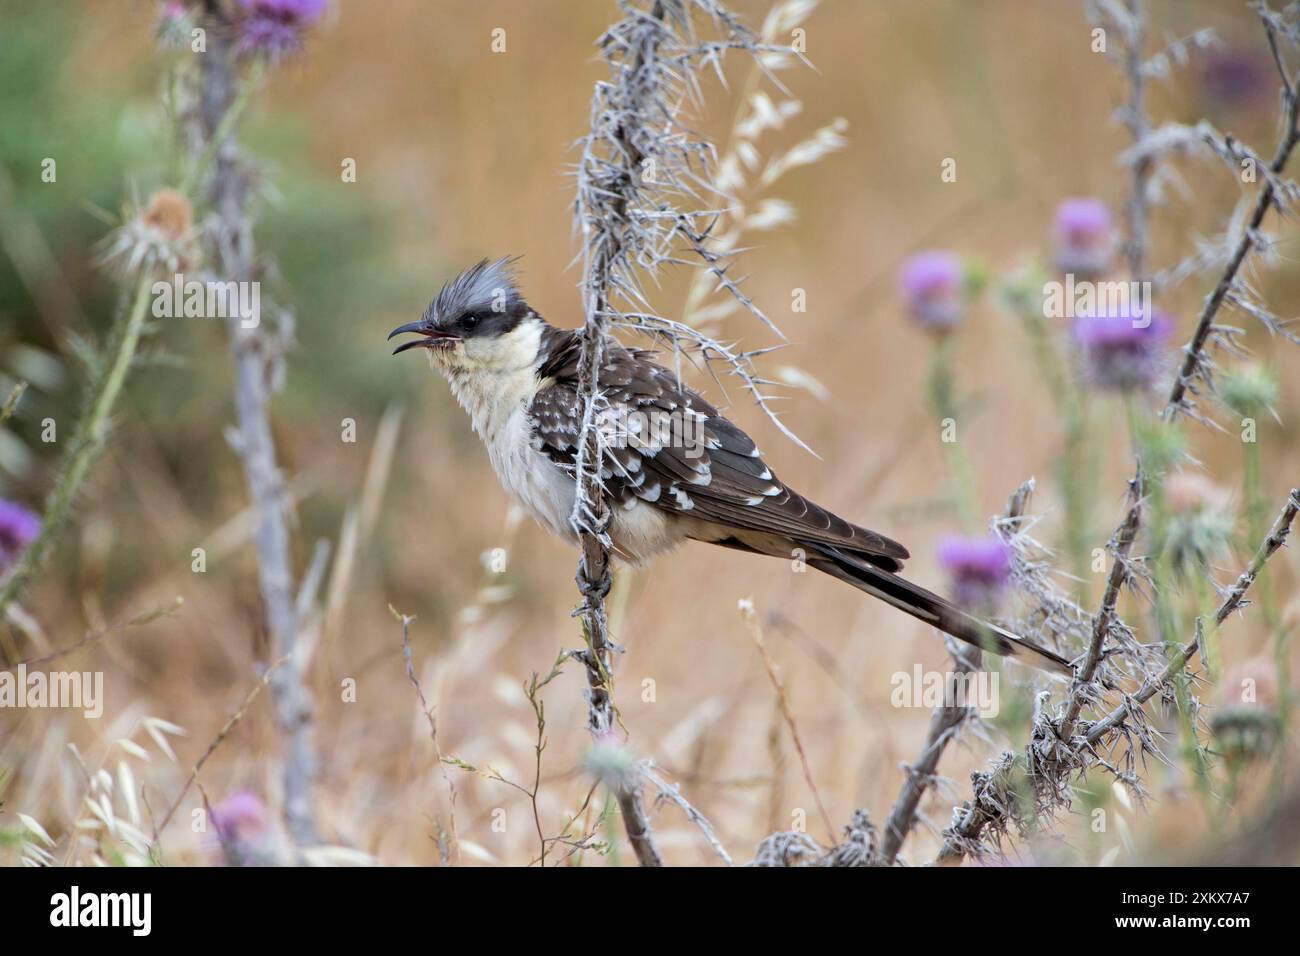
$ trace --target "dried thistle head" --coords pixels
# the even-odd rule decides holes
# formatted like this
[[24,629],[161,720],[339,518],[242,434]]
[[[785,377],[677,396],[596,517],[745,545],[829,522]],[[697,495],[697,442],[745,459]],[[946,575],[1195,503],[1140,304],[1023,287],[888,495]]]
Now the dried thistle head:
[[1216,689],[1216,703],[1221,708],[1246,707],[1275,708],[1279,701],[1279,686],[1274,662],[1269,657],[1255,656],[1240,662],[1229,669]]
[[1273,661],[1266,657],[1253,657],[1239,663],[1229,670],[1217,689],[1216,699],[1218,706],[1208,722],[1215,749],[1231,767],[1239,767],[1270,754],[1278,742],[1281,727],[1278,714],[1279,686]]
[[881,853],[878,832],[865,809],[859,809],[854,812],[851,822],[844,829],[844,837],[842,841],[827,852],[820,861],[820,865],[834,867],[867,867],[885,865]]
[[621,734],[611,730],[597,734],[584,759],[584,767],[595,777],[616,793],[630,792],[637,787],[640,777],[640,768],[638,762]]
[[193,224],[193,209],[188,199],[177,190],[166,188],[159,190],[152,195],[141,217],[144,222],[157,230],[171,242],[180,242],[190,231]]
[[1171,512],[1182,515],[1191,515],[1210,510],[1224,510],[1229,502],[1229,493],[1200,472],[1182,470],[1171,475],[1165,480],[1163,488],[1165,500]]
[[1272,414],[1274,405],[1278,397],[1278,380],[1273,372],[1257,363],[1250,362],[1242,364],[1221,373],[1217,379],[1216,386],[1219,397],[1231,410],[1243,416],[1257,416],[1265,412]]
[[1236,708],[1215,713],[1210,720],[1210,731],[1214,741],[1214,748],[1223,758],[1230,767],[1238,767],[1266,757],[1273,752],[1278,740],[1279,720],[1277,713],[1257,708]]
[[815,866],[819,864],[825,853],[824,849],[807,834],[797,831],[780,831],[764,838],[758,846],[754,860],[748,865],[756,867],[792,867]]
[[195,266],[199,260],[199,246],[194,226],[192,205],[185,195],[174,189],[163,188],[153,194],[143,208],[124,214],[124,223],[110,235],[101,254],[101,261],[128,279],[142,278],[147,275],[167,275],[183,272]]
[[1160,550],[1178,575],[1188,577],[1199,572],[1227,553],[1235,529],[1228,492],[1197,472],[1182,470],[1166,476],[1162,487],[1164,507]]
[[1269,105],[1276,90],[1275,75],[1266,59],[1251,48],[1220,46],[1206,51],[1200,60],[1198,72],[1199,90],[1213,105],[1234,110],[1255,109]]

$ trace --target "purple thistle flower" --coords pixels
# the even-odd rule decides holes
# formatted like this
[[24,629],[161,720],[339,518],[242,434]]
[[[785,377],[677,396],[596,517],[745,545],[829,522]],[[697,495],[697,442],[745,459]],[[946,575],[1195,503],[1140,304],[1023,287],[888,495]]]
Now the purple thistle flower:
[[1074,337],[1083,349],[1085,374],[1098,387],[1105,390],[1128,391],[1150,387],[1157,373],[1161,349],[1171,330],[1172,322],[1162,313],[1154,313],[1147,307],[1126,307],[1078,317],[1073,326]]
[[1075,197],[1062,201],[1056,211],[1054,230],[1056,265],[1061,274],[1074,274],[1081,279],[1093,279],[1106,272],[1110,265],[1114,247],[1112,219],[1109,211],[1101,200],[1088,197]]
[[1012,565],[1010,551],[1003,541],[996,537],[969,537],[950,535],[941,540],[937,549],[937,556],[940,566],[949,574],[953,598],[959,604],[969,609],[988,612],[996,608],[1011,575]]
[[1276,87],[1271,69],[1266,61],[1246,50],[1216,48],[1205,52],[1201,62],[1200,79],[1203,90],[1211,99],[1223,106],[1238,107],[1262,104],[1268,102]]
[[239,790],[229,795],[212,809],[212,822],[222,840],[239,840],[256,839],[264,834],[268,824],[266,807],[258,795],[248,790]]
[[261,56],[273,63],[300,50],[302,45],[302,35],[306,28],[320,18],[326,8],[326,0],[240,0],[247,12],[240,24],[240,34],[237,44],[237,52],[243,56]]
[[964,269],[959,256],[947,251],[925,251],[914,255],[904,262],[900,273],[901,289],[912,317],[920,326],[937,331],[947,331],[960,322],[963,316],[965,295]]
[[40,518],[20,505],[0,498],[0,574],[11,567],[25,548],[37,535],[40,529]]
[[281,833],[277,830],[264,802],[255,792],[240,789],[227,796],[211,810],[211,818],[226,864],[232,866],[255,866],[284,865],[287,861],[286,848]]

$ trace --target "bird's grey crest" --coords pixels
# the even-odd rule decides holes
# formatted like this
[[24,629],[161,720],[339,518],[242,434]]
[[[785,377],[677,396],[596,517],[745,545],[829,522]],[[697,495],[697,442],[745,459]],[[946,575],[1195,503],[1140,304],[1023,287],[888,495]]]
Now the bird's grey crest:
[[515,314],[522,302],[517,283],[517,274],[514,266],[519,257],[503,257],[493,261],[483,259],[444,285],[425,313],[425,321],[442,325],[454,322],[459,317],[468,313],[480,313],[486,316]]

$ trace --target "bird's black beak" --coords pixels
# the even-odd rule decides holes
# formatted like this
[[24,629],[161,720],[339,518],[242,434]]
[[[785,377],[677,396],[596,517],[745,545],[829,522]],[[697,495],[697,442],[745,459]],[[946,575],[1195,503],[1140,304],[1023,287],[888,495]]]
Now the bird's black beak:
[[405,342],[397,347],[392,354],[397,354],[411,348],[435,348],[450,345],[460,340],[459,336],[430,327],[422,321],[415,321],[396,328],[386,337],[390,340],[395,336],[402,333],[414,333],[425,337]]

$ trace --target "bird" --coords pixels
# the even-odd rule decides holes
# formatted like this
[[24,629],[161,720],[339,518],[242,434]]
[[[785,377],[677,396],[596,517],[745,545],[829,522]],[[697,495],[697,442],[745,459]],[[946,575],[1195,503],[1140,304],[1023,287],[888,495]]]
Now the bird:
[[[642,567],[689,540],[762,555],[804,559],[806,565],[848,584],[960,640],[1058,676],[1074,673],[1068,660],[970,612],[899,575],[910,552],[895,540],[847,521],[788,487],[766,464],[752,439],[676,374],[653,360],[654,351],[624,345],[607,335],[599,377],[603,455],[599,478],[612,516],[607,529],[614,567]],[[523,298],[513,258],[480,261],[445,284],[417,321],[399,326],[387,336],[416,335],[394,348],[393,355],[422,348],[468,416],[503,487],[542,525],[573,544],[579,539],[571,519],[577,490],[576,473],[584,407],[579,388],[579,370],[585,330],[553,327]]]

